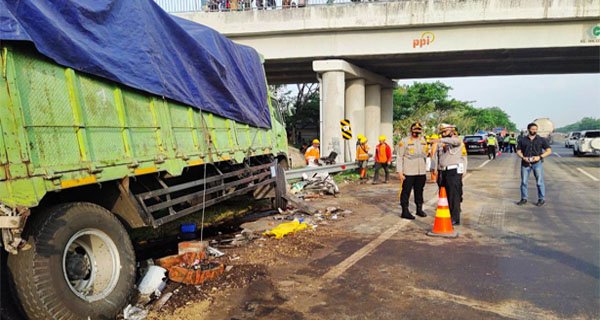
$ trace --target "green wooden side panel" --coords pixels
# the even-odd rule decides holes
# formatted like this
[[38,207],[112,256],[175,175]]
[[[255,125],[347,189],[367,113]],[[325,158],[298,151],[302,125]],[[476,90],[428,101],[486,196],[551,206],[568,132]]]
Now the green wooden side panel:
[[287,153],[287,141],[284,128],[271,111],[273,127],[269,130],[256,128],[201,111],[197,109],[62,67],[42,57],[32,47],[7,45],[2,48],[2,76],[0,80],[0,185],[0,202],[10,206],[36,206],[47,192],[160,171],[166,171],[173,175],[180,175],[186,166],[226,160],[241,161],[248,156]]

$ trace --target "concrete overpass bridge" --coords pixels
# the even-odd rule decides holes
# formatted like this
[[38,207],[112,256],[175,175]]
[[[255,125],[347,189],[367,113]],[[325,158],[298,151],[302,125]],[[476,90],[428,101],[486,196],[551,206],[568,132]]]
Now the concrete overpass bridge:
[[322,101],[321,134],[323,151],[336,150],[340,155],[345,153],[339,130],[339,119],[350,119],[355,133],[365,132],[372,145],[380,133],[392,137],[392,97],[393,79],[501,75],[584,73],[600,73],[600,0],[403,0],[391,2],[373,2],[326,6],[309,6],[304,8],[281,10],[235,12],[198,12],[176,13],[181,17],[212,27],[239,43],[251,46],[264,55],[268,81],[273,84],[321,81]]

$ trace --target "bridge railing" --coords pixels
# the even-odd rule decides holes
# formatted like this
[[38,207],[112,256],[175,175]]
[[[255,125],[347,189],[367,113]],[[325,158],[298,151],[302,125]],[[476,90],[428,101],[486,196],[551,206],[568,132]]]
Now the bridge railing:
[[371,2],[410,1],[408,0],[154,0],[161,8],[170,13],[195,12],[227,12],[257,10],[268,10],[291,9],[303,8],[307,6],[330,5],[345,5],[364,2]]

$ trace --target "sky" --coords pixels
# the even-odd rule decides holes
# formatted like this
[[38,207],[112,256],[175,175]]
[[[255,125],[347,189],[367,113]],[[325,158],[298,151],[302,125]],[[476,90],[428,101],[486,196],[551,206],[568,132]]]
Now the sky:
[[473,101],[474,107],[490,107],[497,106],[503,109],[511,118],[518,128],[525,128],[527,124],[537,118],[544,117],[549,117],[558,128],[576,122],[584,117],[600,118],[600,74],[569,74],[567,75],[498,76],[454,78],[400,80],[399,85],[410,84],[416,81],[421,82],[431,82],[440,81],[447,84],[454,89],[449,92],[450,96],[458,100]]

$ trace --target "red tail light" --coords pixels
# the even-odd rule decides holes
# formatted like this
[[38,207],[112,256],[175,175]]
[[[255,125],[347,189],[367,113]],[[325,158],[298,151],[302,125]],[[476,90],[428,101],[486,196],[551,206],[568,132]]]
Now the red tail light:
[[484,140],[479,140],[478,143],[483,143],[486,141]]

